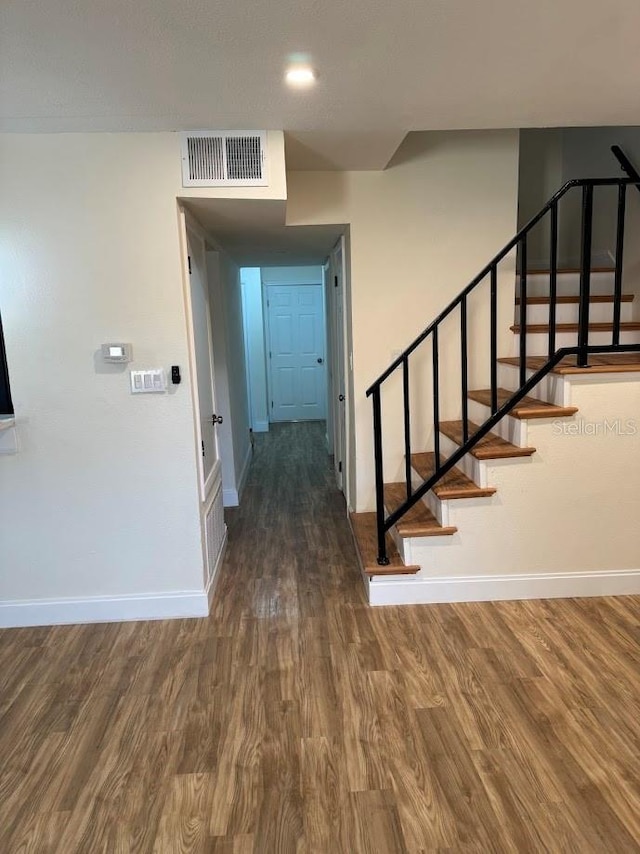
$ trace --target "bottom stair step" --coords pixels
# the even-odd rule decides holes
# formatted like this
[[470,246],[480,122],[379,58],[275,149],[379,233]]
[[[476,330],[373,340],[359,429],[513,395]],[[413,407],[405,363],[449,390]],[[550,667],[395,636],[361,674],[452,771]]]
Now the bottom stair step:
[[[419,501],[394,525],[400,537],[423,537],[444,535],[446,536],[455,534],[458,528],[451,526],[443,527],[423,502]],[[384,484],[384,503],[389,514],[395,511],[406,499],[406,485],[402,483]]]
[[420,566],[408,566],[404,564],[391,536],[387,532],[386,541],[387,556],[390,562],[388,566],[380,566],[377,562],[377,538],[376,515],[375,511],[366,513],[350,513],[350,519],[356,545],[363,571],[369,576],[398,575],[413,575],[420,571]]

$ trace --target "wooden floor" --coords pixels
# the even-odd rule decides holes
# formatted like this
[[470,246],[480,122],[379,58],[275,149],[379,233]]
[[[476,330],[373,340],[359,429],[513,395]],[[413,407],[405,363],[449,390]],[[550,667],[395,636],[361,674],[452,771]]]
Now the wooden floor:
[[201,620],[12,630],[0,632],[0,853],[184,852],[345,854],[407,852],[640,852],[640,602],[638,598],[375,608],[365,604],[342,500],[334,488],[318,423],[277,426],[269,436],[258,436],[253,467],[241,510],[230,515],[230,545],[211,618]]

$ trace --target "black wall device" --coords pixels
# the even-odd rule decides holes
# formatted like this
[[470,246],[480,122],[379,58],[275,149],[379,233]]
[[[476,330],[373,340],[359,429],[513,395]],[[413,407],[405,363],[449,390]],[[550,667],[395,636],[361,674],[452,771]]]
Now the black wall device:
[[171,380],[174,385],[180,384],[181,380],[180,368],[177,365],[171,367]]

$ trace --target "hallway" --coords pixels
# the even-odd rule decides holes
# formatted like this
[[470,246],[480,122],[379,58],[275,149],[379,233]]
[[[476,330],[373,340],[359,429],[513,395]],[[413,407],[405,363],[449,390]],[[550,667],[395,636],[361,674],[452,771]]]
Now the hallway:
[[395,854],[399,852],[637,852],[640,835],[640,794],[637,771],[640,737],[639,599],[634,598],[474,604],[370,609],[365,602],[341,495],[335,490],[320,423],[280,424],[256,438],[255,458],[241,508],[229,514],[229,547],[209,619],[8,630],[0,632],[0,852],[101,854],[137,852],[217,854]]

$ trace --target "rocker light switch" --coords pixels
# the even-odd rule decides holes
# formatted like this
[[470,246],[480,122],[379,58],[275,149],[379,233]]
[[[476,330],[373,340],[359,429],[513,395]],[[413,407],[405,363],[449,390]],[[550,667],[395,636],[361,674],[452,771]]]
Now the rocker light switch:
[[167,385],[166,374],[164,369],[152,369],[154,370],[135,371],[131,371],[131,394],[150,393],[162,393],[166,391]]

